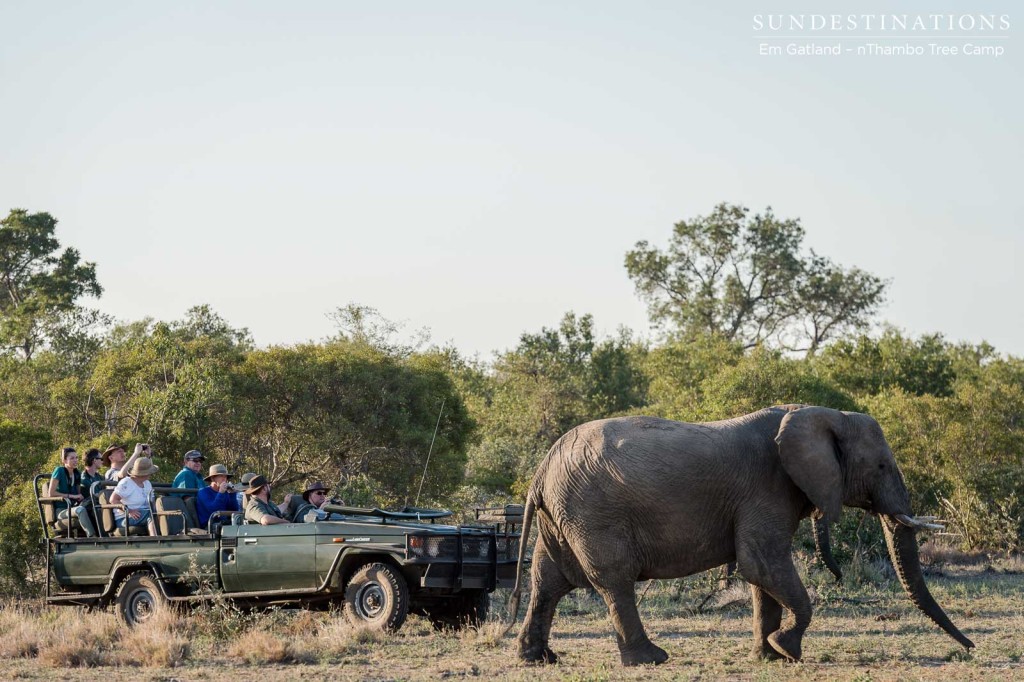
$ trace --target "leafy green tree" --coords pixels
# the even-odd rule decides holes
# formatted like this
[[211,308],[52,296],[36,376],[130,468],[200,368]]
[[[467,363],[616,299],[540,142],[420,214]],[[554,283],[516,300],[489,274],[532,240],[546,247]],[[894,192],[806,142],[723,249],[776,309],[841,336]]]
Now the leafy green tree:
[[414,501],[436,426],[437,432],[424,488],[425,499],[437,499],[454,490],[463,480],[466,450],[474,426],[444,367],[446,360],[441,354],[416,354],[401,358],[366,343],[341,340],[325,343],[251,351],[232,376],[230,424],[217,434],[220,448],[239,455],[239,464],[261,472],[283,485],[314,477],[347,484],[369,479],[375,483],[377,504]]
[[866,326],[884,299],[887,282],[856,268],[844,269],[812,251],[808,257],[799,252],[805,234],[797,219],[777,219],[769,207],[764,213],[750,216],[747,208],[723,203],[715,207],[711,214],[680,222],[675,225],[666,251],[642,241],[626,254],[625,267],[640,296],[647,302],[651,321],[665,329],[694,334],[718,334],[749,349],[762,343],[790,350],[805,350],[811,355],[829,340]]
[[915,395],[950,396],[953,392],[956,357],[951,346],[944,341],[941,334],[925,335],[916,340],[905,337],[896,329],[888,328],[879,339],[864,335],[839,340],[822,351],[816,359],[816,365],[823,375],[852,393],[863,395],[877,394],[885,390],[896,388]]
[[47,432],[5,420],[0,422],[0,453],[5,463],[4,476],[0,478],[0,534],[3,550],[0,554],[0,594],[25,593],[27,579],[41,562],[42,556],[37,543],[42,531],[32,489],[32,479],[38,473],[47,473],[48,459],[56,460],[52,436]]
[[493,491],[507,491],[516,485],[522,486],[532,473],[535,465],[555,440],[572,427],[584,422],[630,411],[645,403],[647,390],[647,378],[641,367],[646,348],[632,339],[628,332],[620,330],[618,336],[599,340],[594,335],[592,315],[577,316],[570,312],[565,315],[557,329],[544,327],[537,333],[523,333],[517,347],[497,357],[484,382],[477,380],[474,386],[485,391],[485,397],[472,402],[478,409],[474,413],[481,426],[482,442],[470,452],[470,482]]
[[1019,496],[1024,486],[1024,383],[1018,373],[1020,360],[1011,358],[993,362],[978,370],[978,374],[969,381],[958,380],[952,394],[946,397],[910,394],[897,387],[864,399],[867,409],[879,419],[908,481],[916,513],[940,514],[951,521],[950,530],[958,535],[966,548],[1011,550],[1020,547],[1024,525],[1024,508]]
[[717,334],[694,334],[671,337],[662,344],[651,349],[644,359],[643,370],[649,381],[648,404],[643,408],[646,413],[674,419],[693,418],[699,411],[698,406],[703,402],[705,381],[719,372],[740,362],[744,354],[742,346]]
[[68,388],[64,398],[82,418],[80,429],[91,439],[115,435],[151,442],[162,464],[178,465],[179,454],[193,447],[206,448],[227,409],[233,369],[242,362],[252,344],[247,330],[232,328],[206,305],[189,309],[184,319],[168,323],[144,320],[115,327],[108,336],[89,376]]
[[816,374],[808,361],[788,358],[775,351],[759,349],[742,358],[736,365],[727,367],[705,380],[702,387],[703,399],[691,415],[679,415],[683,419],[699,421],[729,418],[779,404],[800,404],[817,405],[844,410],[857,410],[857,404],[852,397]]
[[77,250],[70,247],[60,250],[60,244],[55,235],[57,220],[47,213],[30,214],[22,209],[14,209],[0,223],[0,281],[4,290],[0,300],[0,343],[28,359],[49,340],[56,339],[71,346],[81,343],[80,326],[97,320],[96,314],[91,315],[77,304],[83,296],[99,297],[103,291],[96,278],[95,264],[82,261]]

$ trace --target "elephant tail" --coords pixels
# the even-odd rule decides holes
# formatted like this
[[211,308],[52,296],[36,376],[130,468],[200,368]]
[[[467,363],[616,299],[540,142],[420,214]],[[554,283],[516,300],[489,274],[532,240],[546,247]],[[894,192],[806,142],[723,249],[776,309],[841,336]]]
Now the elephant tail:
[[533,490],[531,489],[527,496],[522,525],[515,585],[510,598],[507,610],[510,615],[508,624],[502,634],[502,638],[512,629],[517,619],[521,598],[523,573],[526,551],[531,529],[535,507]]

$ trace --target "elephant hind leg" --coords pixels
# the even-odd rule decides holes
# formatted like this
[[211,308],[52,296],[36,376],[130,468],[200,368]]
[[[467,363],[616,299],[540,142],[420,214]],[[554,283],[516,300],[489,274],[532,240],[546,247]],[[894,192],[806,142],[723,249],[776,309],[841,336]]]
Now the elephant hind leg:
[[756,585],[751,585],[754,633],[754,645],[752,653],[752,657],[758,660],[777,660],[784,657],[769,644],[768,637],[780,628],[782,617],[782,606],[772,596]]
[[555,562],[542,542],[538,541],[533,555],[531,571],[531,591],[529,605],[518,640],[518,652],[521,659],[528,662],[551,663],[557,662],[557,657],[548,645],[553,618],[558,602],[573,589],[573,585],[568,581]]
[[668,660],[667,652],[650,641],[641,622],[636,605],[635,583],[631,582],[614,587],[596,586],[598,591],[606,601],[616,633],[621,662],[625,666],[632,666],[644,664],[661,664]]

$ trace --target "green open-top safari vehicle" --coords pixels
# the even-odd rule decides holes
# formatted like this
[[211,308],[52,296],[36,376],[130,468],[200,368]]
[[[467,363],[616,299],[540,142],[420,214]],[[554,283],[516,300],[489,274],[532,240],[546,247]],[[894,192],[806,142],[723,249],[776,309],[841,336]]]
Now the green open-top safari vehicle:
[[98,537],[84,537],[70,520],[59,518],[67,500],[47,497],[41,490],[48,476],[35,477],[37,505],[44,533],[47,569],[46,599],[49,603],[104,607],[113,604],[125,623],[137,624],[171,603],[192,603],[223,597],[248,605],[289,604],[323,608],[341,604],[351,622],[396,631],[410,611],[427,616],[436,626],[471,626],[486,619],[489,593],[497,587],[511,587],[515,580],[522,506],[478,510],[473,525],[447,525],[439,522],[453,515],[450,511],[413,508],[391,511],[328,504],[329,520],[264,526],[245,522],[241,514],[217,511],[204,529],[198,526],[194,503],[195,491],[155,483],[153,513],[160,535],[126,535],[115,525],[110,482],[95,483],[86,495],[96,513]]

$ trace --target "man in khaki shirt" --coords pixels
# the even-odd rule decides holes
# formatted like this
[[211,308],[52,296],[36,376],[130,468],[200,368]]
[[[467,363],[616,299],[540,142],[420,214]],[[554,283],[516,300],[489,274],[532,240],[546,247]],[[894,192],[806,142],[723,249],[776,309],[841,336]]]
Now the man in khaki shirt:
[[[286,523],[290,523],[280,507],[270,502],[271,486],[265,477],[260,474],[252,478],[245,492],[248,497],[248,501],[245,507],[245,517],[249,522],[264,525],[272,525]],[[291,495],[287,495],[283,506],[287,507],[290,501]]]

